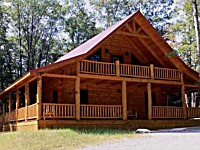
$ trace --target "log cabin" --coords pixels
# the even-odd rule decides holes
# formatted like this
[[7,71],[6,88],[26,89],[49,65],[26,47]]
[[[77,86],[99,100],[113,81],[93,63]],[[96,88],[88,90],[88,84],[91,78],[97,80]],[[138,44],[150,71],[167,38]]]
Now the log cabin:
[[156,30],[138,10],[137,12],[128,16],[119,22],[108,28],[65,55],[52,64],[32,70],[3,90],[0,94],[0,98],[2,110],[0,117],[1,131],[28,130],[36,130],[44,128],[61,128],[65,127],[86,128],[94,127],[97,128],[121,128],[132,129],[140,127],[145,127],[151,129],[200,125],[200,121],[194,118],[200,117],[200,107],[189,107],[187,104],[187,95],[199,90],[198,79],[198,73],[190,68],[176,55],[171,55],[173,51],[166,41],[162,38]]

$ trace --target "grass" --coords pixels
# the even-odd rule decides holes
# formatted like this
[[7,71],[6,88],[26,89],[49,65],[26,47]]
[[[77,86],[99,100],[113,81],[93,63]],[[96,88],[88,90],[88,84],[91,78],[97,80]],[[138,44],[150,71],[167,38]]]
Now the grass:
[[136,137],[136,136],[133,131],[120,130],[116,130],[96,129],[98,130],[92,129],[83,130],[67,129],[58,129],[50,130],[46,129],[46,130],[33,131],[19,132],[15,132],[1,133],[0,136],[0,150],[54,150],[63,150],[67,149],[68,150],[72,150],[87,146],[88,145],[102,144],[103,143],[111,142],[116,139],[119,139],[124,137],[131,138]]

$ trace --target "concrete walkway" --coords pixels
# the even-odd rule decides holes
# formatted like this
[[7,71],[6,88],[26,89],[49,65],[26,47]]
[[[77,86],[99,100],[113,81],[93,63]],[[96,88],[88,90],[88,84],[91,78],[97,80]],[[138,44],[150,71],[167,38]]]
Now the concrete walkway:
[[89,146],[82,149],[80,150],[200,150],[200,127],[192,127],[190,128],[179,128],[166,130],[162,130],[152,131],[152,133],[146,134],[142,134],[141,137],[132,139],[125,138],[111,142],[112,143],[105,143],[100,145],[94,146]]

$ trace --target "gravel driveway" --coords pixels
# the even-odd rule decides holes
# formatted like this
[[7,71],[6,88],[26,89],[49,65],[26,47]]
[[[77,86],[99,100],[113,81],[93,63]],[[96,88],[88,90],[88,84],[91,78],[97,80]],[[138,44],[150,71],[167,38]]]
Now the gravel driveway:
[[152,133],[146,134],[141,134],[141,137],[131,139],[125,138],[111,142],[112,143],[106,143],[101,145],[93,146],[89,146],[85,148],[81,149],[82,150],[200,150],[200,127],[193,127],[189,128],[179,128],[167,130],[164,130],[152,131]]

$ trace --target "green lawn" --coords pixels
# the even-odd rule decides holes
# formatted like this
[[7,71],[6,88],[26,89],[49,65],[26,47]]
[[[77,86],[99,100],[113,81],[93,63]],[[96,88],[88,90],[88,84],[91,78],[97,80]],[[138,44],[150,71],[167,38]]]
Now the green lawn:
[[131,138],[136,137],[136,136],[133,131],[119,130],[97,130],[91,129],[85,130],[63,129],[57,129],[52,130],[44,130],[34,131],[20,132],[16,132],[0,133],[0,150],[50,150],[54,149],[65,150],[72,150],[80,148],[88,145],[99,144],[107,142],[112,142],[112,140],[121,138],[126,137]]

